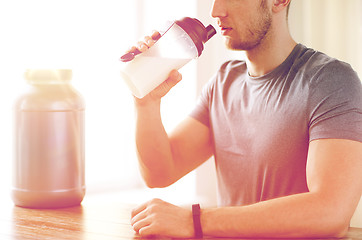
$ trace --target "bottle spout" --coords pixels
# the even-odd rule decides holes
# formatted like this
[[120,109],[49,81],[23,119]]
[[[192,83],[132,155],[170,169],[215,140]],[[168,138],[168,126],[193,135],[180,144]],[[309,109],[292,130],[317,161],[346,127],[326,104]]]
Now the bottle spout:
[[207,41],[216,34],[216,30],[212,25],[208,25],[206,28],[207,36],[207,40],[205,41]]

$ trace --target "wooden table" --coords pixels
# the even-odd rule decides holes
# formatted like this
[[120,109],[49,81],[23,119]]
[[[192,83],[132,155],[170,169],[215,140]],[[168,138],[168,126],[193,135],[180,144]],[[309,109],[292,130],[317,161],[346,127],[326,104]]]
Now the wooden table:
[[[132,229],[130,222],[130,211],[134,205],[123,202],[110,199],[99,201],[84,201],[81,206],[69,208],[49,210],[38,210],[22,208],[13,206],[11,203],[0,205],[0,240],[31,240],[52,239],[61,240],[65,239],[80,240],[108,240],[131,239],[141,239]],[[351,228],[348,234],[344,239],[358,240],[362,240],[362,229],[356,228]],[[211,240],[216,238],[207,238]]]
[[102,201],[98,202],[94,201],[85,201],[79,206],[69,208],[57,209],[30,209],[18,207],[9,204],[0,207],[0,240],[33,240],[52,239],[61,240],[65,239],[78,240],[108,240],[131,239],[138,239],[140,238],[133,230],[130,224],[130,213],[133,205],[122,202],[118,204],[111,199],[109,203]]

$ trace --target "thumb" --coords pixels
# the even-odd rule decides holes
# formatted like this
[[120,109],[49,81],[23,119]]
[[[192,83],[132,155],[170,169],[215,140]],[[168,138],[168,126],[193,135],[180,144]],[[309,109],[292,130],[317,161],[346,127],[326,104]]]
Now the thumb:
[[170,76],[166,79],[165,83],[168,85],[169,89],[170,89],[176,85],[176,84],[182,80],[182,75],[176,70],[172,70],[169,75]]
[[182,75],[176,70],[172,70],[169,75],[168,78],[155,89],[155,92],[162,96],[166,95],[176,84],[182,80]]

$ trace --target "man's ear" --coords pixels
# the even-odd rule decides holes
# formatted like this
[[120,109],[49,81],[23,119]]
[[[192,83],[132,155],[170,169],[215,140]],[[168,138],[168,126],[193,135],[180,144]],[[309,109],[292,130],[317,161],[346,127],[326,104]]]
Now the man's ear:
[[277,13],[287,8],[287,7],[290,3],[291,0],[273,0],[273,4],[272,9],[274,13]]

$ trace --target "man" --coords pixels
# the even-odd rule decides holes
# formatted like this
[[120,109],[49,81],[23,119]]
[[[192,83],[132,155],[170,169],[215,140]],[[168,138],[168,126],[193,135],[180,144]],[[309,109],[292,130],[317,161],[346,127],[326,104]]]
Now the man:
[[[172,71],[168,79],[143,99],[135,99],[137,118],[136,140],[142,176],[149,187],[164,187],[170,185],[203,163],[211,156],[215,155],[219,192],[219,208],[201,209],[200,222],[204,235],[227,237],[266,237],[270,238],[315,237],[341,237],[348,231],[349,222],[360,199],[362,190],[362,115],[361,84],[355,72],[347,65],[295,42],[290,35],[287,22],[287,11],[290,0],[213,0],[212,16],[216,18],[228,48],[246,51],[247,61],[231,61],[224,64],[205,88],[194,111],[169,134],[164,131],[160,115],[160,100],[182,77],[177,71]],[[135,231],[142,236],[158,235],[189,238],[195,236],[200,229],[194,229],[192,211],[155,199],[133,209],[131,223]],[[154,43],[147,37],[145,41],[137,47],[143,52]]]

